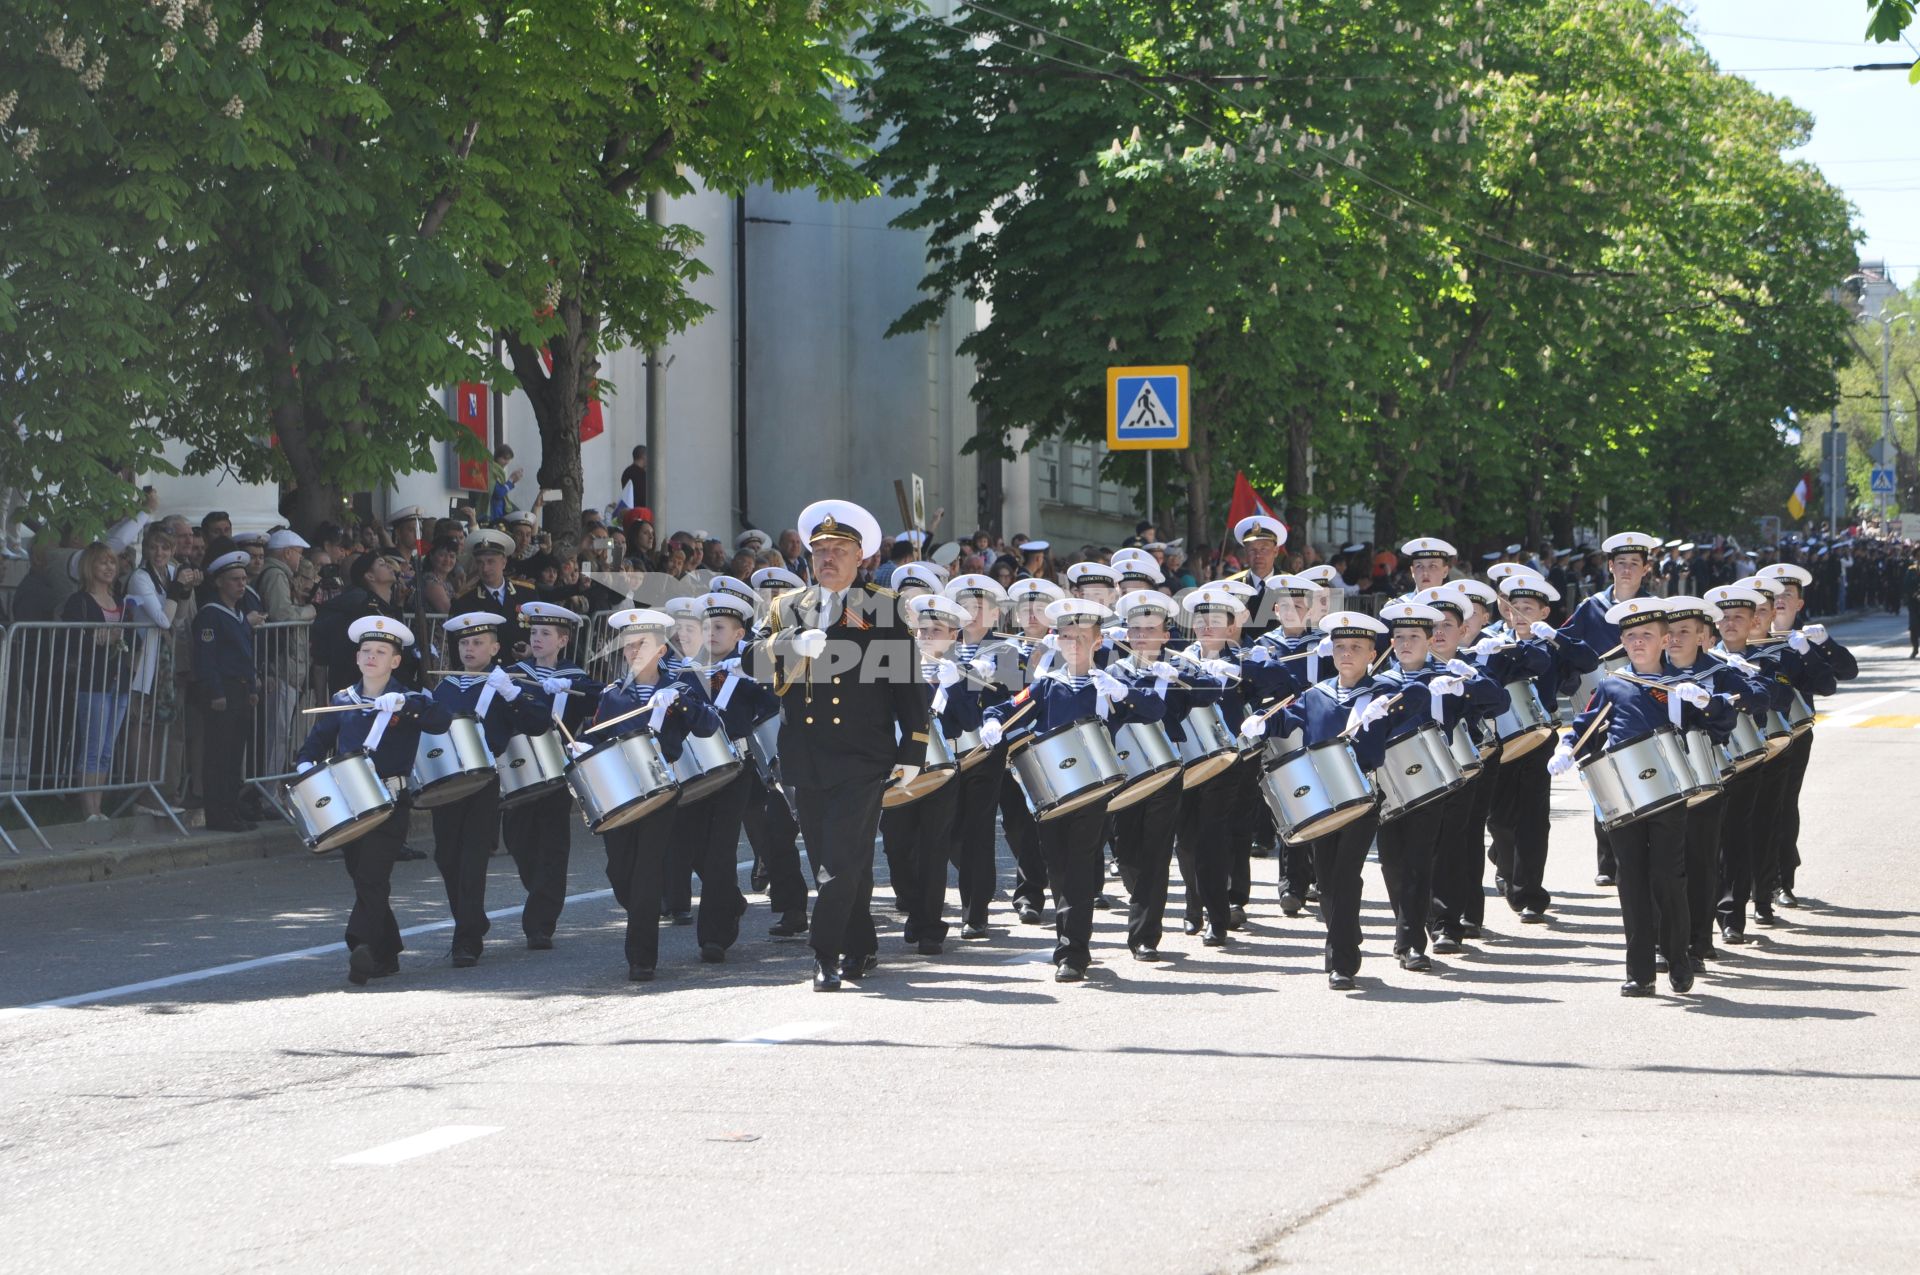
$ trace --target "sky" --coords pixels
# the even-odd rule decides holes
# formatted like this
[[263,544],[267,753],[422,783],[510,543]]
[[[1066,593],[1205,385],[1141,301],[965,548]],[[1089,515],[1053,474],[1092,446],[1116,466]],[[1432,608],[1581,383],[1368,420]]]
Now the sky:
[[[1741,73],[1771,94],[1788,98],[1813,115],[1816,122],[1809,146],[1794,154],[1812,161],[1856,204],[1856,222],[1866,234],[1858,250],[1862,260],[1885,260],[1898,284],[1909,287],[1920,273],[1920,85],[1910,85],[1904,72],[1805,69],[1907,60],[1917,56],[1912,45],[1874,44],[1863,39],[1868,10],[1864,0],[1691,0],[1692,25],[1722,70]],[[1920,24],[1907,32],[1910,40],[1920,45]]]

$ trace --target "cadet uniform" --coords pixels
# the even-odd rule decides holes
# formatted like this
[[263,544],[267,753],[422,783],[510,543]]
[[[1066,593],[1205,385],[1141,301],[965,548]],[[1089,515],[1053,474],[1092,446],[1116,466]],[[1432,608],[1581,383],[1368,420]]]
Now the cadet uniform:
[[[212,831],[247,831],[256,826],[239,812],[243,788],[243,763],[252,720],[252,703],[259,686],[252,631],[242,613],[219,601],[217,592],[197,610],[194,620],[193,665],[196,691],[204,717],[204,772],[200,780],[207,828]],[[224,572],[244,572],[251,556],[243,550],[220,555],[207,569],[207,582],[213,586]]]

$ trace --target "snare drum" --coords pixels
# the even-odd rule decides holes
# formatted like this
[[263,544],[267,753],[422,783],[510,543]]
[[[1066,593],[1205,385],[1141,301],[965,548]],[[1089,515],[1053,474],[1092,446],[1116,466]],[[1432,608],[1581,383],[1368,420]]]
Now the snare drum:
[[1240,757],[1239,741],[1233,728],[1229,726],[1223,712],[1216,703],[1193,708],[1182,721],[1183,738],[1177,747],[1183,764],[1182,782],[1185,788],[1192,789],[1230,768]]
[[777,714],[755,725],[742,742],[753,762],[763,783],[770,788],[780,782],[778,737],[782,718]]
[[421,736],[411,774],[411,784],[415,794],[413,804],[417,808],[427,809],[461,800],[484,787],[496,777],[495,758],[487,744],[481,723],[471,715],[454,716],[448,731],[443,734]]
[[723,788],[740,774],[744,764],[729,738],[720,730],[709,736],[688,735],[683,743],[680,757],[671,765],[679,783],[681,804],[695,802]]
[[1750,713],[1742,711],[1737,714],[1726,748],[1736,772],[1743,772],[1765,761],[1768,755],[1766,740],[1761,719]]
[[1761,723],[1761,730],[1763,734],[1766,760],[1771,760],[1780,753],[1791,743],[1792,735],[1791,726],[1785,714],[1777,710],[1768,709]]
[[1010,769],[1021,787],[1036,820],[1046,822],[1103,799],[1126,782],[1127,773],[1102,722],[1090,719],[1059,727],[1045,735],[1021,741],[1009,754]]
[[633,822],[671,802],[680,790],[680,783],[654,735],[644,729],[598,744],[570,762],[563,778],[580,802],[582,815],[589,829],[600,834]]
[[1454,725],[1452,737],[1447,741],[1449,750],[1463,777],[1469,779],[1478,775],[1484,764],[1484,757],[1480,747],[1480,739],[1471,723],[1464,720]]
[[1682,740],[1670,727],[1663,727],[1580,763],[1579,773],[1593,803],[1596,818],[1605,831],[1685,803],[1692,777]]
[[501,806],[507,808],[562,790],[567,784],[567,757],[556,731],[537,735],[514,735],[497,758],[496,767],[501,783]]
[[964,773],[992,757],[993,749],[987,748],[981,741],[978,729],[960,732],[949,743],[950,750],[958,760],[958,769]]
[[1109,808],[1118,811],[1141,801],[1180,777],[1182,769],[1181,758],[1162,722],[1133,722],[1118,728],[1112,737],[1115,753],[1128,775],[1128,781],[1114,797]]
[[1798,736],[1812,730],[1815,722],[1815,715],[1813,707],[1800,691],[1795,689],[1791,703],[1784,713],[1791,735]]
[[1373,775],[1382,798],[1380,816],[1383,824],[1454,792],[1465,784],[1466,780],[1445,736],[1437,724],[1428,722],[1387,745],[1381,765]]
[[369,752],[357,751],[322,764],[287,781],[286,794],[304,844],[315,853],[325,853],[367,834],[395,813],[396,799],[379,777]]
[[1554,734],[1554,720],[1547,712],[1536,687],[1531,680],[1521,679],[1505,685],[1510,707],[1495,719],[1495,729],[1501,745],[1502,761],[1511,761],[1537,748]]
[[1342,736],[1291,753],[1267,764],[1261,779],[1261,790],[1274,816],[1279,833],[1288,843],[1298,843],[1330,833],[1368,814],[1377,799],[1371,781],[1358,762],[1350,742]]
[[1685,731],[1682,742],[1688,765],[1687,802],[1689,806],[1699,805],[1723,792],[1725,754],[1712,740],[1710,734],[1701,728]]
[[1629,667],[1629,662],[1625,654],[1603,658],[1595,670],[1579,674],[1576,686],[1572,694],[1563,699],[1558,710],[1561,725],[1570,725],[1590,701],[1600,681],[1615,672]]
[[958,769],[952,750],[937,721],[930,718],[925,760],[918,774],[909,783],[892,785],[885,790],[882,799],[883,808],[889,809],[908,804],[944,785],[953,779]]

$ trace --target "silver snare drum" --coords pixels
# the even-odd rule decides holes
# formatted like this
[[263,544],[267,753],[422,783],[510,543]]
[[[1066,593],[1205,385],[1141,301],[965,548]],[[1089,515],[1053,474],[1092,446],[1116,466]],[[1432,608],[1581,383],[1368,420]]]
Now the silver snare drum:
[[695,802],[718,791],[740,774],[744,763],[730,740],[721,729],[708,736],[688,735],[682,745],[680,757],[671,765],[680,786],[681,804]]
[[286,795],[297,821],[303,843],[314,853],[325,853],[365,835],[390,817],[396,809],[396,800],[381,779],[368,752],[356,751],[315,767],[287,782]]
[[1181,758],[1163,724],[1158,722],[1134,722],[1118,728],[1113,735],[1114,752],[1129,776],[1127,782],[1114,797],[1109,808],[1117,811],[1143,800],[1179,778],[1182,770]]
[[1478,775],[1484,764],[1484,756],[1480,747],[1481,739],[1473,723],[1463,720],[1454,725],[1452,737],[1448,741],[1448,747],[1463,777],[1469,779]]
[[1701,729],[1685,731],[1682,742],[1688,765],[1687,802],[1689,806],[1698,805],[1720,794],[1724,786],[1723,764],[1725,755],[1713,742],[1709,733]]
[[777,714],[753,727],[751,731],[741,742],[754,764],[763,783],[770,787],[780,782],[778,737],[782,718]]
[[497,758],[496,767],[501,783],[501,805],[506,808],[559,791],[567,785],[567,755],[556,732],[550,731],[540,735],[514,735]]
[[1761,719],[1750,713],[1742,711],[1737,714],[1726,748],[1732,760],[1735,772],[1743,772],[1765,761],[1768,755],[1766,739]]
[[1531,680],[1521,679],[1505,685],[1510,707],[1495,719],[1495,727],[1501,746],[1501,760],[1510,761],[1532,751],[1554,734],[1554,719],[1547,712],[1537,689]]
[[1769,709],[1764,716],[1761,726],[1767,760],[1771,760],[1785,749],[1792,741],[1792,729],[1786,714],[1778,710]]
[[1261,791],[1274,816],[1280,836],[1291,844],[1309,840],[1336,830],[1368,814],[1377,799],[1371,781],[1358,762],[1350,742],[1338,736],[1267,763],[1261,779]]
[[882,795],[882,809],[890,809],[910,803],[941,787],[954,778],[958,770],[954,754],[937,721],[929,718],[929,735],[924,762],[919,772],[910,783],[890,785]]
[[1009,753],[1010,766],[1037,821],[1047,821],[1106,798],[1126,781],[1127,774],[1103,723],[1093,718],[1060,727],[1048,734],[1020,742]]
[[1795,737],[1813,729],[1815,722],[1815,711],[1803,694],[1796,689],[1793,693],[1792,701],[1784,713],[1790,731]]
[[949,748],[956,758],[960,772],[969,771],[992,756],[994,750],[984,746],[980,738],[979,731],[975,729],[961,732],[949,741]]
[[1429,722],[1388,744],[1374,778],[1382,798],[1380,816],[1383,824],[1454,792],[1465,784],[1466,780],[1442,731],[1436,724]]
[[1192,789],[1230,768],[1240,757],[1239,741],[1233,728],[1228,725],[1224,713],[1216,703],[1193,708],[1182,721],[1183,738],[1178,747],[1183,766],[1182,782],[1185,788]]
[[1673,729],[1664,727],[1581,763],[1579,772],[1595,808],[1596,817],[1603,829],[1611,829],[1684,803],[1692,778],[1682,741]]
[[638,731],[598,744],[572,761],[565,770],[565,780],[580,803],[583,818],[591,832],[604,833],[633,822],[672,801],[681,787],[657,740],[650,732]]
[[443,734],[421,736],[411,774],[415,808],[426,809],[458,801],[483,788],[496,778],[495,758],[486,741],[483,727],[476,717],[462,714],[454,717],[448,731]]

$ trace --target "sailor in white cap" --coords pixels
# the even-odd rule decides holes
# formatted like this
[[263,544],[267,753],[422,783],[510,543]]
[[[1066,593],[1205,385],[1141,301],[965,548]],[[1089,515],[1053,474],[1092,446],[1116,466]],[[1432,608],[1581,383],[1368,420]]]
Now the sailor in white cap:
[[[1305,690],[1321,678],[1331,649],[1331,640],[1318,630],[1312,617],[1326,614],[1324,587],[1309,576],[1279,573],[1260,581],[1259,605],[1266,608],[1267,630],[1243,650],[1250,671],[1244,687],[1248,709],[1263,710],[1283,698]],[[1284,915],[1295,916],[1312,891],[1312,855],[1305,843],[1289,844],[1277,838],[1271,812],[1255,787],[1248,806],[1235,814],[1230,886],[1235,930],[1242,927],[1251,891],[1250,856],[1255,845],[1278,860],[1280,902]]]
[[774,691],[782,696],[781,770],[795,792],[801,829],[819,880],[810,937],[815,959],[813,986],[818,991],[838,991],[844,978],[860,979],[877,964],[877,938],[871,913],[874,841],[884,792],[891,785],[911,782],[925,761],[929,727],[913,639],[890,591],[857,582],[861,562],[879,552],[883,538],[872,514],[846,500],[815,501],[801,512],[797,529],[811,549],[814,585],[779,598],[767,619]]
[[[552,792],[518,801],[502,812],[502,839],[514,859],[528,896],[520,920],[530,950],[550,950],[566,894],[571,830],[572,793],[563,785]],[[582,668],[577,648],[583,639],[584,618],[556,604],[528,600],[519,606],[520,625],[525,634],[526,655],[507,670],[530,684],[527,691],[567,735],[577,738],[591,718],[603,687]]]
[[1241,519],[1233,528],[1233,537],[1242,547],[1246,564],[1245,570],[1229,576],[1227,580],[1243,580],[1256,589],[1253,595],[1246,599],[1250,618],[1243,630],[1243,636],[1250,641],[1275,627],[1272,602],[1264,593],[1264,581],[1277,571],[1279,551],[1287,542],[1288,533],[1284,524],[1272,517],[1256,514]]
[[308,542],[292,530],[284,528],[273,532],[267,537],[264,559],[255,586],[268,620],[272,622],[309,622],[315,617],[315,608],[310,604],[297,603],[293,598],[294,572],[302,561],[303,552],[309,548]]
[[1320,620],[1330,611],[1340,609],[1344,606],[1345,581],[1337,569],[1330,564],[1319,564],[1305,569],[1298,574],[1300,578],[1310,581],[1320,586],[1320,592],[1310,596],[1306,619],[1308,627],[1316,630]]
[[[986,708],[981,741],[997,747],[1010,726],[1039,738],[1085,722],[1102,722],[1109,733],[1132,721],[1160,721],[1165,715],[1165,701],[1141,685],[1096,666],[1094,657],[1101,641],[1101,625],[1113,615],[1104,605],[1087,600],[1070,597],[1050,604],[1046,612],[1054,626],[1059,662],[1011,699]],[[1091,915],[1102,880],[1101,846],[1108,805],[1104,798],[1038,823],[1038,837],[1056,899],[1055,979],[1060,982],[1082,981],[1090,961]]]
[[[489,748],[498,757],[515,735],[537,736],[551,730],[551,720],[543,704],[499,665],[501,633],[506,617],[490,612],[470,612],[449,617],[442,629],[459,672],[441,678],[431,694],[452,716],[470,716],[479,722]],[[485,896],[488,866],[500,837],[500,786],[496,776],[468,795],[432,806],[434,861],[442,876],[455,926],[449,958],[457,969],[477,964],[490,923],[486,915]]]
[[498,635],[506,658],[519,659],[526,651],[526,634],[520,623],[519,614],[521,605],[537,600],[537,591],[529,582],[508,578],[507,567],[512,541],[497,530],[481,530],[467,539],[465,550],[478,576],[475,585],[451,602],[453,613],[488,612],[506,617]]
[[[995,814],[1001,805],[1002,789],[1008,785],[1005,749],[983,749],[984,757],[968,759],[956,780],[955,859],[961,903],[961,938],[969,940],[987,938],[989,909],[997,893]],[[1006,699],[1012,691],[999,681],[1001,652],[1013,663],[1019,655],[994,636],[1009,598],[1005,589],[988,574],[966,573],[949,580],[944,595],[964,616],[948,655],[961,669],[978,714],[980,706]]]
[[246,744],[252,732],[253,712],[259,701],[260,678],[255,656],[254,632],[243,611],[249,556],[244,550],[233,550],[216,557],[207,565],[206,584],[213,596],[194,613],[192,659],[194,682],[204,725],[201,788],[207,829],[211,831],[251,831],[256,825],[242,814],[240,806],[244,790],[242,771]]
[[[1778,805],[1778,788],[1772,781],[1772,763],[1740,769],[1726,781],[1718,869],[1719,898],[1716,908],[1721,941],[1729,946],[1747,943],[1747,908],[1752,901],[1761,920],[1774,924],[1773,899],[1754,894],[1754,860],[1770,845],[1771,823]],[[1787,646],[1760,648],[1770,626],[1777,579],[1752,579],[1708,590],[1706,600],[1720,611],[1716,626],[1720,639],[1709,655],[1768,687],[1768,710],[1785,710],[1792,702],[1791,678],[1781,676],[1782,657],[1791,653]]]
[[[1020,635],[983,649],[976,662],[991,658],[995,688],[982,697],[986,707],[1005,700],[1047,669],[1055,658],[1054,640],[1046,608],[1065,597],[1065,591],[1051,580],[1029,577],[1014,581],[1007,589],[1013,622]],[[1023,924],[1041,925],[1047,901],[1049,879],[1044,855],[1040,851],[1037,825],[1020,786],[1008,772],[1002,780],[999,797],[1002,825],[1017,868],[1010,901]],[[995,750],[1005,770],[1006,747]]]
[[1401,555],[1407,562],[1415,593],[1436,587],[1446,582],[1458,557],[1457,551],[1451,543],[1436,537],[1416,537],[1401,546]]
[[1072,564],[1066,569],[1065,576],[1068,592],[1071,597],[1092,602],[1109,610],[1119,594],[1120,572],[1105,564],[1089,561]]
[[909,562],[896,567],[889,580],[887,587],[891,589],[903,600],[941,593],[945,585],[945,573],[931,563],[921,562]]
[[321,764],[364,750],[371,758],[377,774],[396,800],[393,814],[340,849],[356,893],[344,941],[349,951],[348,980],[356,986],[398,972],[403,942],[390,903],[390,877],[395,859],[405,839],[412,803],[408,785],[421,734],[441,734],[451,726],[451,714],[430,696],[405,686],[397,678],[404,650],[414,642],[407,626],[386,616],[372,615],[353,621],[346,635],[354,647],[359,680],[331,696],[332,707],[357,706],[361,711],[319,713],[296,757],[301,775]]
[[770,603],[781,594],[806,587],[805,581],[797,574],[784,567],[762,567],[751,574],[749,582],[765,601]]
[[[721,719],[696,672],[670,670],[664,661],[674,620],[661,610],[630,607],[608,616],[608,627],[621,651],[625,673],[599,692],[593,723],[569,749],[577,756],[633,734],[648,733],[668,764],[679,762],[691,736],[710,738],[721,731]],[[631,982],[648,982],[655,977],[659,943],[658,913],[671,854],[691,830],[681,821],[677,797],[642,816],[602,833],[607,855],[606,873],[616,899],[627,914],[624,947]],[[726,880],[714,880],[710,848],[701,843],[691,855],[704,873],[698,937],[702,962],[719,962],[738,933],[738,917],[743,908],[730,844]]]
[[[1509,705],[1501,682],[1490,677],[1487,665],[1462,646],[1470,615],[1476,631],[1482,624],[1475,599],[1453,582],[1418,592],[1412,600],[1432,608],[1438,615],[1430,635],[1430,658],[1457,673],[1456,665],[1472,670],[1473,677],[1484,680],[1494,695],[1467,704],[1461,720],[1453,725],[1455,745],[1460,743],[1457,732],[1467,730],[1480,760],[1480,768],[1467,772],[1463,786],[1433,804],[1433,815],[1439,826],[1436,838],[1431,905],[1427,926],[1432,938],[1429,950],[1437,955],[1459,951],[1466,937],[1470,906],[1484,896],[1484,823],[1490,779],[1485,770],[1489,753],[1498,755],[1497,738],[1493,722]],[[1472,910],[1472,925],[1480,926],[1482,911]]]
[[1038,538],[1019,542],[1017,548],[1021,558],[1021,572],[1026,576],[1055,582],[1056,573],[1050,553],[1050,542]]
[[[1175,853],[1185,892],[1185,933],[1208,935],[1207,946],[1224,946],[1228,931],[1244,924],[1245,893],[1235,905],[1233,891],[1244,888],[1239,878],[1257,822],[1272,826],[1258,788],[1261,752],[1250,749],[1229,769],[1197,786],[1183,786]],[[1269,667],[1249,664],[1239,638],[1248,613],[1242,597],[1214,583],[1189,592],[1184,599],[1188,628],[1195,638],[1182,652],[1182,665],[1196,666],[1223,684],[1218,705],[1230,728],[1237,730],[1247,716],[1254,675]]]
[[503,523],[505,529],[512,538],[515,546],[511,556],[516,565],[522,565],[536,552],[534,542],[539,524],[532,514],[524,511],[516,511],[508,516]]

